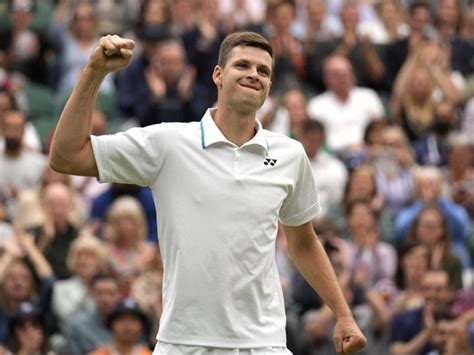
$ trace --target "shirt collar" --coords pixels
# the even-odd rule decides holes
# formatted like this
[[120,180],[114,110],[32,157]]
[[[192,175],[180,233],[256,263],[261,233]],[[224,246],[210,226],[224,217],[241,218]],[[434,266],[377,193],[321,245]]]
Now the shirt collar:
[[[226,143],[235,146],[235,144],[229,141],[223,134],[216,124],[214,120],[211,115],[216,111],[216,108],[212,108],[207,110],[200,122],[201,134],[201,140],[202,148],[204,149],[214,144],[219,143]],[[254,145],[258,145],[262,147],[267,153],[269,150],[269,145],[261,123],[255,119],[257,132],[254,137],[244,144],[243,146]]]

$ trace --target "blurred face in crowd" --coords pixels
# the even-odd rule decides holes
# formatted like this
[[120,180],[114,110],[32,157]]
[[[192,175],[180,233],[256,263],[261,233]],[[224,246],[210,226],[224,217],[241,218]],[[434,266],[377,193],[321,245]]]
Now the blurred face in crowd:
[[307,6],[308,22],[313,25],[317,25],[315,24],[321,25],[323,21],[326,14],[326,6],[323,0],[309,0],[307,4]]
[[443,229],[443,217],[437,210],[433,209],[426,209],[420,213],[416,222],[416,230],[415,232],[418,240],[423,244],[429,247],[432,247],[441,240],[444,232]]
[[34,318],[26,319],[22,321],[15,327],[14,332],[15,336],[19,343],[22,350],[28,352],[35,353],[40,350],[45,340],[45,334],[41,324],[39,320]]
[[324,71],[324,77],[326,85],[328,90],[332,91],[338,96],[343,97],[347,96],[354,83],[354,78],[351,63],[344,57],[339,56],[335,56],[328,59],[325,64]]
[[290,90],[284,94],[283,99],[283,104],[288,113],[290,121],[290,126],[296,126],[300,124],[308,118],[307,112],[306,107],[307,109],[307,101],[305,96],[303,92],[299,90]]
[[138,316],[131,314],[125,314],[116,318],[113,322],[112,327],[112,331],[116,338],[117,339],[123,342],[130,343],[134,343],[138,341],[143,331],[143,326],[142,322]]
[[464,145],[455,145],[449,148],[448,159],[448,167],[454,171],[466,171],[470,169],[472,161],[472,148],[468,144]]
[[22,112],[18,111],[7,111],[3,116],[3,135],[5,140],[5,144],[6,152],[11,154],[20,153],[22,148],[22,142],[25,130],[26,118]]
[[[14,4],[14,7],[9,13],[10,19],[12,24],[16,31],[24,31],[28,29],[31,23],[34,14],[30,6],[21,7],[23,6],[16,7]],[[21,3],[21,0],[16,0],[12,3]],[[29,3],[29,1],[22,1],[26,3]]]
[[58,182],[54,182],[46,186],[43,191],[43,205],[45,212],[51,219],[55,225],[63,225],[67,223],[72,209],[72,200],[71,191],[68,187],[63,184]]
[[435,315],[441,315],[446,312],[449,303],[452,299],[453,295],[453,291],[449,284],[449,279],[448,275],[445,271],[441,270],[432,270],[426,272],[423,278],[422,283],[422,288],[426,303],[431,304]]
[[372,169],[368,166],[360,166],[355,169],[350,176],[349,185],[347,198],[351,201],[358,199],[368,199],[372,198],[375,188],[374,178]]
[[412,31],[418,32],[422,32],[431,22],[431,18],[429,9],[425,6],[416,6],[412,11],[410,15],[409,22],[410,28],[411,26]]
[[401,262],[403,270],[405,277],[409,284],[415,285],[419,285],[424,275],[428,269],[428,249],[422,245],[418,245],[409,250],[407,253],[403,255]]
[[95,251],[88,249],[82,249],[77,252],[75,263],[74,271],[85,279],[89,279],[99,272],[101,268],[101,263],[97,254]]
[[360,202],[354,205],[349,212],[348,219],[348,226],[352,237],[356,243],[361,242],[371,233],[375,231],[375,221],[374,214],[369,204]]
[[32,294],[33,290],[33,278],[30,270],[20,261],[16,261],[9,266],[7,271],[4,277],[3,285],[3,289],[6,296],[10,299],[15,300],[19,302],[29,300]]
[[176,85],[185,68],[186,58],[185,52],[182,46],[175,42],[167,42],[160,45],[153,58],[152,61],[153,68],[157,71],[168,85]]
[[97,23],[96,22],[96,14],[93,6],[87,3],[82,2],[76,6],[72,20],[72,28],[73,32],[77,37],[82,38],[94,38],[96,34]]
[[278,32],[288,32],[294,19],[294,9],[292,5],[288,3],[282,3],[275,8],[274,15],[274,24]]
[[379,6],[379,12],[381,19],[384,24],[389,25],[394,23],[398,23],[400,19],[400,13],[399,9],[395,3],[393,2],[395,1],[385,0],[387,1],[382,1]]
[[460,12],[458,5],[458,0],[440,0],[437,7],[437,17],[439,22],[451,26],[456,26],[458,23]]
[[98,313],[104,316],[108,315],[117,305],[121,298],[120,290],[117,281],[111,278],[103,278],[94,282],[92,289],[92,296],[95,302],[97,309]]
[[166,5],[164,1],[158,0],[151,0],[147,2],[146,7],[143,12],[143,18],[142,18],[144,26],[156,26],[161,25],[165,23],[167,19],[166,9]]
[[433,87],[433,83],[432,82],[429,74],[426,69],[422,68],[418,68],[418,69],[414,71],[409,81],[408,88],[408,94],[412,97],[415,102],[422,102],[431,99],[431,95]]
[[310,159],[316,156],[324,143],[324,133],[322,130],[314,128],[316,129],[311,129],[301,132],[299,139],[303,146],[307,155]]
[[340,14],[340,18],[344,28],[346,32],[355,32],[359,21],[359,17],[358,10],[356,5],[352,3],[346,3],[342,8]]

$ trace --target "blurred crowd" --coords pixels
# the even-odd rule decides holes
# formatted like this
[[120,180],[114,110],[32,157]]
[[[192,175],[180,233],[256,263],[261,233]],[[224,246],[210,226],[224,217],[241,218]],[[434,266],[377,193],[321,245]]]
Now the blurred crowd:
[[[93,135],[110,134],[133,127],[172,121],[197,121],[217,99],[211,76],[222,40],[229,32],[252,29],[270,40],[275,56],[272,91],[257,116],[265,128],[300,140],[311,162],[322,210],[313,227],[323,242],[354,315],[369,341],[365,354],[472,354],[474,343],[474,1],[463,0],[125,0],[0,0],[0,354],[151,354],[161,314],[162,266],[159,250],[155,208],[149,189],[133,185],[100,184],[93,178],[63,175],[50,170],[46,159],[56,120],[101,34],[118,34],[136,41],[135,56],[130,66],[107,77],[101,85],[93,118]],[[297,355],[332,354],[333,314],[291,265],[282,231],[276,238],[276,256],[286,303],[288,347]]]

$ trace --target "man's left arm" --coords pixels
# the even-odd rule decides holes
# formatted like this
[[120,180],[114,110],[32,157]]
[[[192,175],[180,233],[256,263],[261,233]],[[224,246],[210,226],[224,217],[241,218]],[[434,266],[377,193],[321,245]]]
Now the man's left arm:
[[355,322],[350,309],[345,299],[341,288],[338,283],[336,276],[331,264],[322,244],[314,232],[311,221],[300,226],[283,226],[287,241],[289,255],[299,271],[306,280],[311,286],[315,290],[334,313],[336,320],[336,324],[334,332],[334,343],[338,354],[349,354],[361,349],[366,345],[367,341]]

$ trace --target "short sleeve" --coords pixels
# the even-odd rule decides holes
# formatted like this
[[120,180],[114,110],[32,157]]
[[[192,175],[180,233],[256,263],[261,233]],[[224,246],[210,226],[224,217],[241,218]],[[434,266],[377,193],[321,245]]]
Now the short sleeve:
[[299,226],[312,220],[320,211],[320,205],[314,178],[310,162],[301,145],[299,145],[298,156],[296,160],[299,161],[294,184],[289,190],[288,195],[284,201],[280,210],[280,220],[283,225],[292,226]]
[[111,135],[95,136],[90,137],[94,154],[98,169],[100,182],[110,182],[130,184],[134,184],[142,186],[151,186],[158,176],[166,156],[167,136],[167,124],[159,124],[142,128],[132,128],[126,131]]

